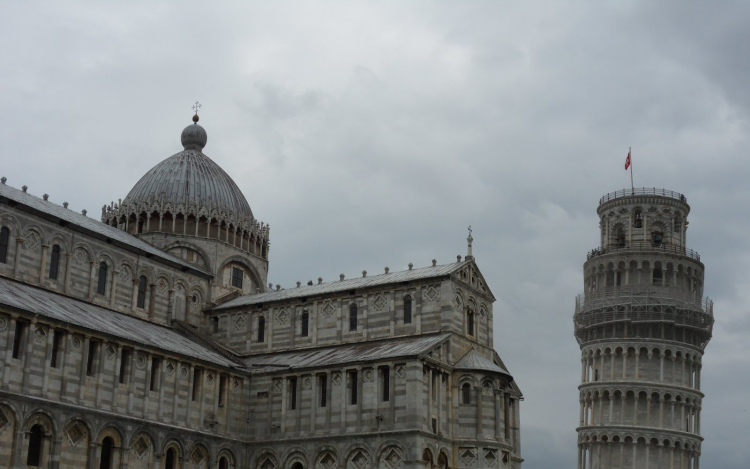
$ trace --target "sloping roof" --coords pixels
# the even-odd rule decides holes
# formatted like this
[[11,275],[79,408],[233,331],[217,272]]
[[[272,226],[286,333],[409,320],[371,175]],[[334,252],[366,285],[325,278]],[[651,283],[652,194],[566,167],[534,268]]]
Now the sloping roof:
[[236,368],[238,365],[214,351],[192,341],[167,327],[158,325],[95,305],[23,283],[0,277],[0,304],[91,330],[123,339],[143,345],[223,366]]
[[262,367],[271,367],[271,372],[280,369],[290,369],[311,368],[357,362],[391,359],[400,357],[415,356],[428,352],[448,338],[448,334],[414,336],[398,339],[390,339],[306,350],[290,352],[278,352],[269,354],[252,356],[243,360],[247,365],[255,368]]
[[308,285],[282,290],[243,296],[230,301],[213,309],[219,310],[302,297],[309,297],[337,292],[410,281],[449,276],[472,261],[463,261],[450,264],[432,266],[363,277],[312,285]]
[[506,370],[480,354],[476,350],[471,349],[454,365],[454,369],[467,370],[477,370],[501,373],[510,376],[510,373]]
[[111,240],[116,245],[120,245],[132,251],[142,252],[164,261],[179,268],[184,267],[207,276],[211,274],[184,260],[169,254],[138,238],[124,231],[60,206],[4,184],[0,184],[0,196],[16,202],[43,214],[69,223],[68,227],[74,230],[78,227],[96,236]]

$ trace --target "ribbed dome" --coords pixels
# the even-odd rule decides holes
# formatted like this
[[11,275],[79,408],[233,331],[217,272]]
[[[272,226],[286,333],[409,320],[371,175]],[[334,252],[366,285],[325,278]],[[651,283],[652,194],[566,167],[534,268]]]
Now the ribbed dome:
[[237,185],[224,170],[201,151],[207,140],[207,135],[204,129],[196,123],[185,128],[181,136],[184,150],[166,159],[147,172],[135,185],[123,201],[123,204],[130,203],[157,202],[214,207],[232,214],[238,219],[248,218],[253,219],[251,208]]

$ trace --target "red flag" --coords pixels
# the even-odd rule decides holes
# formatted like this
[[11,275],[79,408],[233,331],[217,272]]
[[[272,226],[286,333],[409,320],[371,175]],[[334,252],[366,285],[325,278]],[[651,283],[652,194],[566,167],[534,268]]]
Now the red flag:
[[626,159],[625,166],[625,170],[627,170],[631,164],[631,157],[630,150],[629,152]]

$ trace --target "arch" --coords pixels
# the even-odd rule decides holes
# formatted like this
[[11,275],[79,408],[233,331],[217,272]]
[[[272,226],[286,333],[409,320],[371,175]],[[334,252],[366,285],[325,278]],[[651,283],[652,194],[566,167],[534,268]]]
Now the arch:
[[333,469],[338,466],[339,456],[337,450],[333,446],[329,445],[322,445],[318,450],[313,467],[315,469]]
[[5,226],[9,228],[10,236],[14,237],[18,237],[22,231],[21,225],[17,218],[9,213],[0,214],[0,226]]
[[462,403],[465,404],[471,404],[471,386],[469,383],[465,383],[461,385],[461,389]]
[[407,452],[400,442],[393,440],[389,440],[381,444],[377,458],[378,464],[378,468],[387,469],[396,469],[403,468],[407,453]]
[[261,450],[261,451],[256,459],[256,469],[275,469],[279,468],[279,459],[274,451],[268,448]]
[[61,249],[62,253],[66,253],[70,252],[70,242],[64,234],[60,232],[55,232],[48,236],[48,244],[51,245],[55,243],[59,244]]
[[[162,250],[168,253],[172,250],[178,248],[185,248],[194,251],[201,259],[203,263],[199,263],[188,261],[196,265],[200,265],[202,269],[213,275],[215,273],[212,269],[212,265],[211,258],[205,250],[199,246],[195,244],[181,240],[179,240],[166,245]],[[182,257],[176,253],[170,253],[181,259]]]
[[236,464],[234,454],[231,450],[227,448],[222,448],[218,453],[217,459],[218,461],[218,469],[232,469],[236,467]]
[[261,288],[263,288],[262,276],[255,266],[247,259],[249,258],[239,255],[233,255],[223,260],[221,264],[217,270],[217,273],[222,272],[224,268],[228,265],[232,263],[237,263],[248,269],[249,273],[253,276],[252,280],[254,284]]
[[451,460],[449,454],[448,454],[446,449],[441,449],[437,459],[437,465],[438,469],[448,469],[450,466],[449,461]]
[[163,446],[162,469],[180,469],[180,463],[184,458],[183,448],[179,440],[170,437]]
[[307,455],[305,451],[302,447],[298,446],[294,446],[286,451],[286,455],[284,459],[284,468],[308,469],[309,464]]
[[424,464],[425,468],[430,469],[433,465],[434,459],[433,461],[433,456],[432,452],[429,448],[425,448],[422,452],[422,459],[421,459]]
[[51,442],[56,433],[56,429],[53,418],[44,411],[38,410],[30,415],[26,420],[22,428],[29,434],[29,438],[22,450],[22,461],[26,461],[27,466],[38,467],[42,467],[47,465],[50,459]]
[[39,241],[40,245],[47,244],[47,235],[45,230],[37,224],[33,223],[32,224],[28,224],[24,226],[23,231],[23,238],[27,238],[30,233],[35,233],[39,237]]
[[372,459],[372,453],[368,445],[361,443],[354,443],[347,446],[341,453],[345,455],[345,469],[363,469],[371,463]]
[[209,465],[210,454],[207,448],[202,442],[197,442],[192,444],[190,448],[187,452],[187,457],[191,462],[193,467],[200,469],[208,469]]

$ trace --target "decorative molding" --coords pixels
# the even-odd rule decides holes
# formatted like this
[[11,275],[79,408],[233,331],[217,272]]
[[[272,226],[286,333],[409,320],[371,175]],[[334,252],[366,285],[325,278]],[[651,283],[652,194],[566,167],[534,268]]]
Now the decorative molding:
[[324,317],[329,318],[335,311],[335,306],[330,301],[325,303],[321,309],[321,311]]
[[387,301],[385,297],[381,294],[377,294],[374,300],[373,301],[373,305],[377,311],[381,311],[382,310],[386,307],[388,302]]

